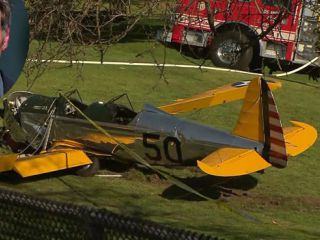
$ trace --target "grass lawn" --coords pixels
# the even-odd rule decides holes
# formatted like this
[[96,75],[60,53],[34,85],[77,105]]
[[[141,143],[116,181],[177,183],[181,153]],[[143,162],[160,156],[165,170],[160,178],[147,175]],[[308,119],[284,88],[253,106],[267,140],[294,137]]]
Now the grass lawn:
[[[171,226],[194,230],[229,239],[318,239],[320,218],[320,194],[319,187],[320,179],[319,150],[320,144],[318,140],[313,147],[297,157],[290,159],[288,168],[281,170],[273,168],[267,169],[265,174],[256,174],[227,180],[204,175],[196,168],[169,169],[169,171],[203,194],[212,198],[214,201],[204,201],[178,189],[169,182],[159,178],[153,173],[144,174],[135,168],[122,172],[123,178],[105,178],[101,177],[81,178],[68,171],[26,179],[22,179],[13,173],[0,174],[0,187],[31,194],[36,196],[82,204],[104,208],[127,215],[136,216],[156,221]],[[248,75],[211,71],[201,71],[197,69],[184,69],[166,68],[165,75],[168,83],[159,78],[159,69],[151,67],[84,65],[81,71],[81,78],[76,67],[68,67],[64,65],[56,65],[54,69],[49,70],[36,81],[31,91],[55,96],[60,89],[67,90],[77,87],[86,103],[96,100],[107,100],[113,96],[124,92],[128,93],[136,110],[140,109],[145,101],[157,106],[235,81],[252,79]],[[319,103],[320,84],[310,82],[305,75],[293,75],[282,80],[283,88],[274,93],[284,125],[288,125],[291,118],[309,123],[320,129]],[[185,114],[180,116],[230,131],[235,124],[242,102],[237,102]],[[107,54],[104,61],[130,61],[153,62],[153,57],[148,51],[138,57],[135,56],[149,48],[157,58],[163,59],[163,47],[152,42],[136,43],[131,42],[114,45]],[[217,199],[223,200],[232,208],[255,217],[258,221],[252,221],[216,206]],[[173,49],[167,49],[168,63],[188,63],[189,59],[182,57]],[[26,90],[26,82],[23,74],[12,90]],[[98,60],[93,51],[88,50],[87,60]]]

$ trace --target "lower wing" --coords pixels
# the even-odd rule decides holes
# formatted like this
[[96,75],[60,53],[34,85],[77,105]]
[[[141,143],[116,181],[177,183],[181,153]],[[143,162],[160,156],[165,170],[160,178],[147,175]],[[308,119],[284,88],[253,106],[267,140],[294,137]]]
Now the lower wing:
[[92,164],[92,161],[88,157],[83,151],[74,149],[64,148],[65,149],[53,150],[49,151],[32,156],[24,156],[22,157],[17,154],[4,155],[0,156],[0,162],[1,160],[0,168],[0,172],[8,171],[13,170],[23,177],[27,177],[61,170]]

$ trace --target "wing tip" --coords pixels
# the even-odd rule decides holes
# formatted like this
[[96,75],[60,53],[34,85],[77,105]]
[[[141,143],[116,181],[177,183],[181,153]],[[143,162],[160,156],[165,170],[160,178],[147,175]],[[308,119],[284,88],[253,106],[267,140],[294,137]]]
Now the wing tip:
[[303,122],[292,120],[291,119],[291,124],[295,127],[299,128],[301,132],[296,134],[298,135],[296,136],[292,136],[290,132],[289,133],[285,135],[286,145],[287,150],[288,148],[288,155],[292,156],[296,156],[310,148],[316,141],[318,137],[318,133],[316,129],[311,125]]

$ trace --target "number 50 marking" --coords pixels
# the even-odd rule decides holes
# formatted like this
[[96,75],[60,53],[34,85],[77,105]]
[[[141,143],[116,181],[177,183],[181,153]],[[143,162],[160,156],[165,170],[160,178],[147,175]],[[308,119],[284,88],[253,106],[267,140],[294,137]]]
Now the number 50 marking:
[[[180,141],[176,138],[171,136],[167,136],[163,141],[163,146],[166,159],[172,162],[179,163],[183,162],[182,161],[182,156],[181,145]],[[145,153],[146,157],[147,157],[151,160],[156,160],[158,161],[162,159],[161,152],[159,148],[155,143],[151,143],[150,140],[159,140],[160,138],[160,134],[143,133],[143,143],[144,147],[149,149],[153,149],[154,153],[153,155],[148,154],[150,153]],[[169,146],[174,144],[175,145],[176,153],[178,159],[173,158],[170,154],[169,150]]]

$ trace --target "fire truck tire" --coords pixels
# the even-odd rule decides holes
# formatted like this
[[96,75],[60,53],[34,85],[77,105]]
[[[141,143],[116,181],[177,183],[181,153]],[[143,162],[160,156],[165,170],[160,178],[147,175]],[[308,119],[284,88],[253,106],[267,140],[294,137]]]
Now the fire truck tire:
[[100,162],[98,158],[96,157],[90,157],[92,164],[83,166],[76,171],[76,174],[83,177],[90,177],[95,175],[100,169]]
[[229,30],[225,32],[218,33],[211,46],[210,45],[209,55],[214,65],[220,67],[237,69],[245,71],[249,71],[249,66],[253,58],[253,46],[244,46],[249,43],[249,39],[243,32],[236,30]]

